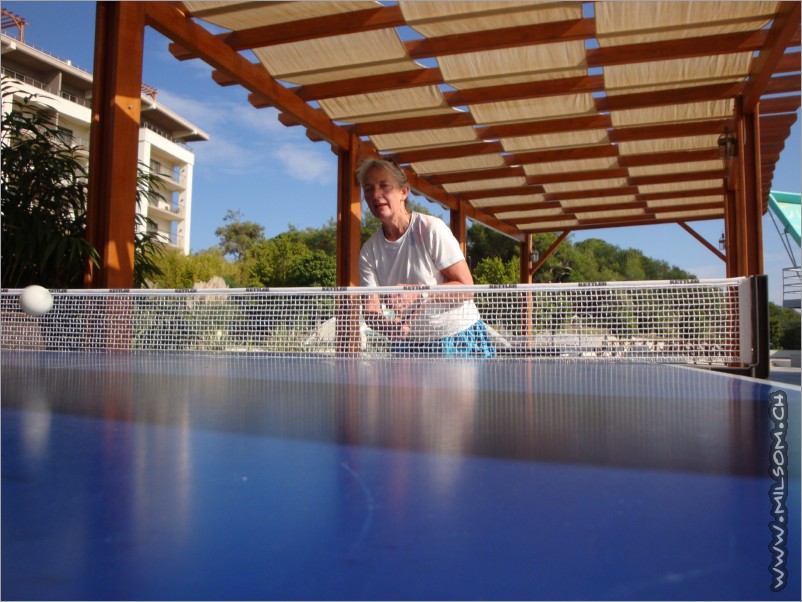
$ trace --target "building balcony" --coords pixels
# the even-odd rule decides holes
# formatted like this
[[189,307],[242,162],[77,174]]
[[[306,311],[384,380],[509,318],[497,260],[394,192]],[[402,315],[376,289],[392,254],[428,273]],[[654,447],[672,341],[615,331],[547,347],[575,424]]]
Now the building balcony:
[[148,201],[148,214],[153,217],[157,217],[171,221],[179,221],[184,219],[184,207],[178,204],[172,203],[166,200],[158,199],[153,199]]

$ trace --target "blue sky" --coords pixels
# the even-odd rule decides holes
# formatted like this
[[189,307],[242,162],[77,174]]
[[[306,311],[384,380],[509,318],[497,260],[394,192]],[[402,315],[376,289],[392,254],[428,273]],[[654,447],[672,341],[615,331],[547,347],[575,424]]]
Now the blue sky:
[[[279,123],[275,109],[255,109],[247,102],[247,92],[239,87],[220,87],[211,80],[211,68],[199,61],[178,62],[168,51],[168,39],[147,28],[142,81],[158,89],[158,101],[196,124],[210,135],[210,141],[192,144],[196,156],[190,243],[194,252],[217,244],[215,233],[228,209],[239,210],[246,219],[262,224],[268,237],[277,235],[291,224],[301,229],[320,226],[336,215],[336,159],[327,143],[313,143],[307,139],[303,128],[287,128]],[[29,21],[24,41],[92,72],[95,2],[80,1],[64,2],[8,1],[2,6]],[[680,227],[672,224],[643,227],[606,229],[573,233],[574,242],[597,237],[622,248],[637,248],[649,256],[678,266],[702,278],[725,277],[725,264]],[[782,268],[792,265],[768,214],[763,220],[765,272],[769,275],[770,300],[781,302]],[[773,189],[800,193],[800,125],[797,119],[775,172]],[[715,246],[723,231],[723,219],[689,223],[692,227]],[[429,204],[432,213],[441,214],[437,205]]]

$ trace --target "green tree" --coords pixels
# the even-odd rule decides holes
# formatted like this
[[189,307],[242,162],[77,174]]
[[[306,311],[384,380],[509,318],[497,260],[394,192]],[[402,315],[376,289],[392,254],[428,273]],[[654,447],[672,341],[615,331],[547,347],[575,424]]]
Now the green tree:
[[[6,287],[23,287],[34,283],[53,288],[77,287],[82,284],[85,257],[97,263],[98,254],[85,239],[86,223],[87,171],[79,159],[78,148],[70,145],[47,114],[21,106],[17,106],[2,116],[2,145],[0,152],[2,163],[2,239],[2,282]],[[3,97],[12,91],[4,82]]]
[[800,349],[800,314],[792,308],[783,308],[771,302],[769,304],[769,319],[770,347],[773,349],[790,349],[795,350]]
[[242,221],[243,215],[239,210],[228,210],[223,218],[224,224],[215,230],[215,234],[220,240],[219,246],[222,250],[224,255],[229,255],[238,260],[245,256],[254,245],[264,239],[264,227],[252,221]]
[[246,285],[241,274],[239,265],[227,261],[221,249],[213,247],[194,254],[186,255],[176,249],[166,250],[159,259],[158,264],[161,274],[155,280],[154,284],[160,288],[191,288],[196,282],[207,282],[216,276],[222,277],[230,287],[240,287]]
[[[33,283],[52,288],[81,288],[86,260],[98,263],[99,253],[86,240],[88,182],[87,171],[84,165],[86,150],[72,143],[71,137],[61,132],[49,114],[32,107],[29,96],[3,114],[0,153],[2,180],[0,192],[2,215],[0,242],[2,258],[2,283],[8,287],[23,287]],[[148,219],[138,215],[139,231],[135,232],[134,286],[144,286],[146,281],[158,275],[157,259],[163,247],[147,229]],[[159,179],[138,169],[137,200],[150,196],[160,196],[158,189]],[[2,85],[3,99],[13,95],[16,86],[5,79]]]
[[487,257],[480,261],[473,271],[474,282],[477,284],[513,284],[520,281],[520,272],[519,263],[517,258],[512,258],[505,262],[499,257]]

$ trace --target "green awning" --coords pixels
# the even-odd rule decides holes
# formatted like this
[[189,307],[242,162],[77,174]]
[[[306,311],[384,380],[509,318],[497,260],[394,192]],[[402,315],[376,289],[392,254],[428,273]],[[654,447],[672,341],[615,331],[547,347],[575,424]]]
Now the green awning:
[[769,197],[769,208],[782,223],[786,230],[798,245],[802,244],[800,236],[801,223],[800,210],[801,206],[799,193],[791,193],[775,191],[771,191]]

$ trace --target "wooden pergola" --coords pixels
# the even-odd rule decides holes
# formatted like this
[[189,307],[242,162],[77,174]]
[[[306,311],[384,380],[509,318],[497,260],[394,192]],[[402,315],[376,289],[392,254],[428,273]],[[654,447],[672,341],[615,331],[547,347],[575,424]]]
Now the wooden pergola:
[[[571,231],[676,222],[727,263],[727,276],[749,276],[763,273],[761,217],[766,212],[774,170],[800,104],[800,2],[781,2],[411,2],[97,2],[88,238],[101,254],[100,268],[87,267],[85,284],[96,289],[132,287],[137,145],[140,116],[142,60],[145,27],[152,27],[171,40],[170,50],[179,60],[201,60],[211,65],[217,84],[244,86],[254,107],[277,107],[284,125],[305,127],[310,140],[327,142],[339,159],[337,285],[358,285],[361,203],[353,172],[367,156],[388,156],[404,167],[414,191],[449,209],[452,230],[464,246],[468,218],[515,238],[521,246],[521,281],[525,283]],[[691,222],[724,218],[726,250],[722,253],[693,230]],[[531,266],[532,233],[558,232],[557,241]],[[200,22],[212,24],[225,33],[213,34]]]

